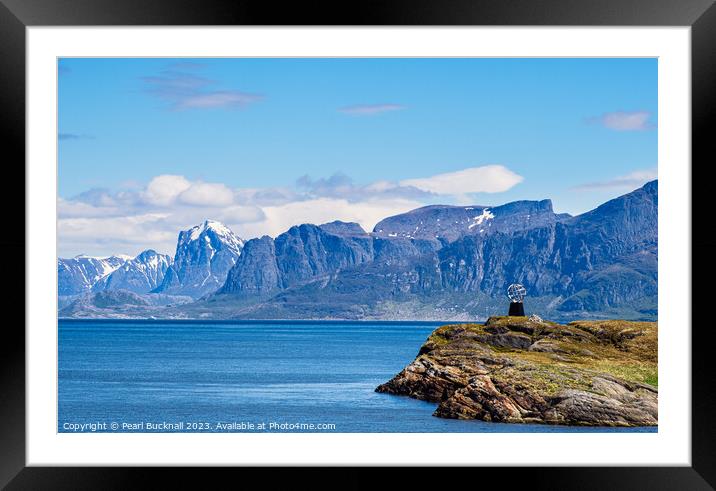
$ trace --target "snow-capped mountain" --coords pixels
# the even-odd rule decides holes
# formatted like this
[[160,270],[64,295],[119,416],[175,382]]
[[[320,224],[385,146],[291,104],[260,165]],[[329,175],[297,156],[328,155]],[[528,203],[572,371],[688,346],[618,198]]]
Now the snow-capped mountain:
[[77,295],[90,291],[96,283],[113,272],[131,258],[130,256],[119,255],[103,258],[93,257],[84,255],[80,255],[73,258],[58,258],[58,295],[63,296]]
[[134,258],[128,260],[111,273],[101,278],[93,287],[92,291],[117,290],[121,289],[141,294],[150,292],[159,286],[163,280],[166,272],[172,263],[172,258],[167,255],[158,253],[151,249],[143,252]]
[[173,263],[167,270],[162,282],[155,292],[177,295],[187,295],[197,298],[215,291],[223,285],[227,275],[241,253],[244,241],[237,236],[227,227],[218,221],[207,220],[201,224],[179,233],[176,252]]

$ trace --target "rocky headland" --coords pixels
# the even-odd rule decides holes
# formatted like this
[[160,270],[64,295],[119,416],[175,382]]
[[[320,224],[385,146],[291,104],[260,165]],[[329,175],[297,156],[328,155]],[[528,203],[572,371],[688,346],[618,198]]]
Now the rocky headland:
[[434,416],[446,418],[469,419],[497,422],[597,426],[650,426],[658,424],[657,322],[602,321],[576,321],[565,325],[524,317],[492,317],[484,324],[459,324],[442,326],[434,331],[420,349],[417,358],[392,379],[376,388],[377,392],[401,395],[438,403]]

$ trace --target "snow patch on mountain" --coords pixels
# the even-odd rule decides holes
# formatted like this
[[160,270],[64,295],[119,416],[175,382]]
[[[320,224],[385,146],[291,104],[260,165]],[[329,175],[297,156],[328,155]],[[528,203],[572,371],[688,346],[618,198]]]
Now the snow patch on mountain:
[[[474,227],[481,225],[484,221],[494,219],[495,215],[488,209],[490,208],[486,208],[482,210],[482,214],[474,217],[472,222],[468,227],[468,229],[472,229]],[[528,220],[530,215],[527,215]],[[480,230],[481,233],[485,230]]]

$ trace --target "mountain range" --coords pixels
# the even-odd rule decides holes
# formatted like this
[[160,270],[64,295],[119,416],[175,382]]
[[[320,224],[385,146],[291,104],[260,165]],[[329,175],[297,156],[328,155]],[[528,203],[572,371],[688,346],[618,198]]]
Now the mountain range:
[[[470,320],[507,309],[505,290],[510,283],[519,282],[527,288],[526,310],[559,319],[614,316],[637,319],[655,319],[657,306],[657,180],[578,216],[554,213],[550,200],[514,202],[495,207],[430,205],[382,220],[369,233],[355,223],[298,224],[274,238],[267,236],[244,241],[220,223],[209,221],[180,233],[174,260],[148,250],[133,259],[116,256],[104,259],[80,257],[58,261],[59,293],[69,299],[60,305],[60,316],[220,318],[411,319]],[[151,274],[144,274],[151,259],[157,263]],[[92,297],[104,293],[99,302]]]

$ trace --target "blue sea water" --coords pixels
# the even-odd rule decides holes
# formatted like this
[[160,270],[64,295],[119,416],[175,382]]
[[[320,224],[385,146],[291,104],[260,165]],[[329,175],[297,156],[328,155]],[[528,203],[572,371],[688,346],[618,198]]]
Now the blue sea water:
[[158,431],[343,432],[655,432],[656,428],[624,429],[505,424],[441,419],[432,416],[436,404],[374,392],[376,386],[388,380],[414,359],[422,343],[438,324],[389,322],[270,322],[88,321],[60,320],[59,325],[58,368],[58,432],[90,431],[147,432]]

